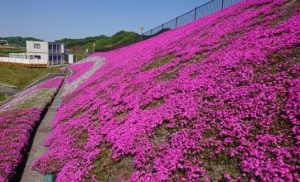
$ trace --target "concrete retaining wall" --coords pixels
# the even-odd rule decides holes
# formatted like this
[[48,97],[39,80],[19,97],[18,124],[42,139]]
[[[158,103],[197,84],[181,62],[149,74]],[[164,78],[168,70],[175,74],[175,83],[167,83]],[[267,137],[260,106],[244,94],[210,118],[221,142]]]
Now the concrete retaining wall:
[[0,57],[0,63],[9,64],[30,65],[46,65],[46,66],[48,65],[48,61],[47,60],[37,59],[28,59],[16,58],[4,57]]

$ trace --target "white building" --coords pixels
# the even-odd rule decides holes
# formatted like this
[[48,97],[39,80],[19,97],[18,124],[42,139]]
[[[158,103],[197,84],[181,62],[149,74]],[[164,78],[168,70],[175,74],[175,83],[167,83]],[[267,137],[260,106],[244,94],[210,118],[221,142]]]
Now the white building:
[[6,40],[0,40],[0,45],[8,45],[8,41]]
[[51,65],[64,64],[66,59],[65,60],[66,53],[66,49],[64,44],[52,43],[48,42],[30,41],[26,41],[26,50],[27,58],[32,59],[48,60],[48,64]]
[[7,62],[25,64],[34,64],[50,66],[55,65],[66,64],[70,64],[74,63],[74,55],[72,54],[68,54],[65,44],[53,42],[35,41],[26,41],[26,53],[11,53],[9,54],[9,58],[2,58],[2,60],[0,56],[0,62]]

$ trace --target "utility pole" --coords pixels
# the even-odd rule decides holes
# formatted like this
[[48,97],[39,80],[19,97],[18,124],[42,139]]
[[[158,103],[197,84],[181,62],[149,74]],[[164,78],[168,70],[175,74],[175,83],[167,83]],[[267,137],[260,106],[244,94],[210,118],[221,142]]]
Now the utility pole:
[[93,43],[93,52],[94,54],[95,50],[96,43]]
[[144,26],[141,26],[140,30],[141,32],[141,40],[143,40],[143,36]]

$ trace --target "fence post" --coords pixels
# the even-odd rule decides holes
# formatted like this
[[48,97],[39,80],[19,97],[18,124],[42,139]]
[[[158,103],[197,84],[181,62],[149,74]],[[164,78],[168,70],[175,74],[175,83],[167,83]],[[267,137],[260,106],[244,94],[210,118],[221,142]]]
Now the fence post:
[[222,9],[224,9],[224,0],[222,0]]
[[[230,0],[230,2],[235,2],[231,4],[230,3],[224,4],[227,2],[224,0],[211,0],[206,3],[202,4],[201,6],[195,7],[194,11],[194,22],[197,19],[197,11],[200,7],[201,9],[199,11],[199,16],[198,18],[203,17],[205,13],[207,13],[207,15],[212,14],[212,12],[208,13],[206,12],[208,11],[212,10],[213,11],[211,7],[210,6],[210,3],[217,1],[219,2],[218,4],[218,5],[215,4],[211,5],[212,6],[218,6],[218,8],[214,7],[212,8],[215,8],[219,10],[223,10],[227,4],[227,7],[231,6],[231,5],[236,3],[236,1],[240,2],[242,0],[235,0],[237,1]],[[181,17],[186,14],[184,14],[170,21],[176,20],[175,21],[175,28],[179,27],[178,26],[178,18],[182,18]],[[153,34],[153,30],[157,28],[159,28],[159,26],[155,28],[148,31],[147,33],[150,32],[150,36],[154,36]],[[202,8],[211,8],[208,10],[204,12],[202,12]],[[183,21],[184,22],[181,22],[180,26],[187,24]],[[163,30],[163,28],[165,24],[162,24],[161,26]],[[190,10],[190,11],[186,13],[189,13],[193,11],[194,10]],[[220,4],[219,3],[221,3],[221,9],[219,7]],[[193,16],[192,14],[191,16]]]

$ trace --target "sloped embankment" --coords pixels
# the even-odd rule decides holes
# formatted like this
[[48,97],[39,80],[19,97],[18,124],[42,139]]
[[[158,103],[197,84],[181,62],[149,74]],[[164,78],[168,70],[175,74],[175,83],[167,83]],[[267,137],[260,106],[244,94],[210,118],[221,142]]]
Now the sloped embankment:
[[55,77],[23,91],[17,94],[15,98],[0,106],[0,179],[1,182],[10,181],[18,181],[20,179],[27,156],[30,149],[31,141],[44,113],[55,94],[56,93],[64,78],[62,77]]
[[300,23],[299,1],[268,0],[242,1],[243,2],[183,27],[162,34],[149,40],[107,53],[101,53],[93,55],[105,57],[105,64],[74,91],[63,98],[63,104],[60,108],[53,124],[52,133],[44,143],[50,148],[32,167],[42,173],[57,173],[57,181],[118,181],[122,180],[135,181],[216,181],[220,180],[263,181],[299,181],[300,139],[299,121],[300,91],[299,39]]
[[104,61],[104,59],[100,57],[91,57],[74,64],[73,64],[67,68],[70,73],[70,75],[66,80],[66,84],[65,82],[63,91],[64,89],[63,95],[66,95],[72,92],[84,82],[99,69],[102,65]]

